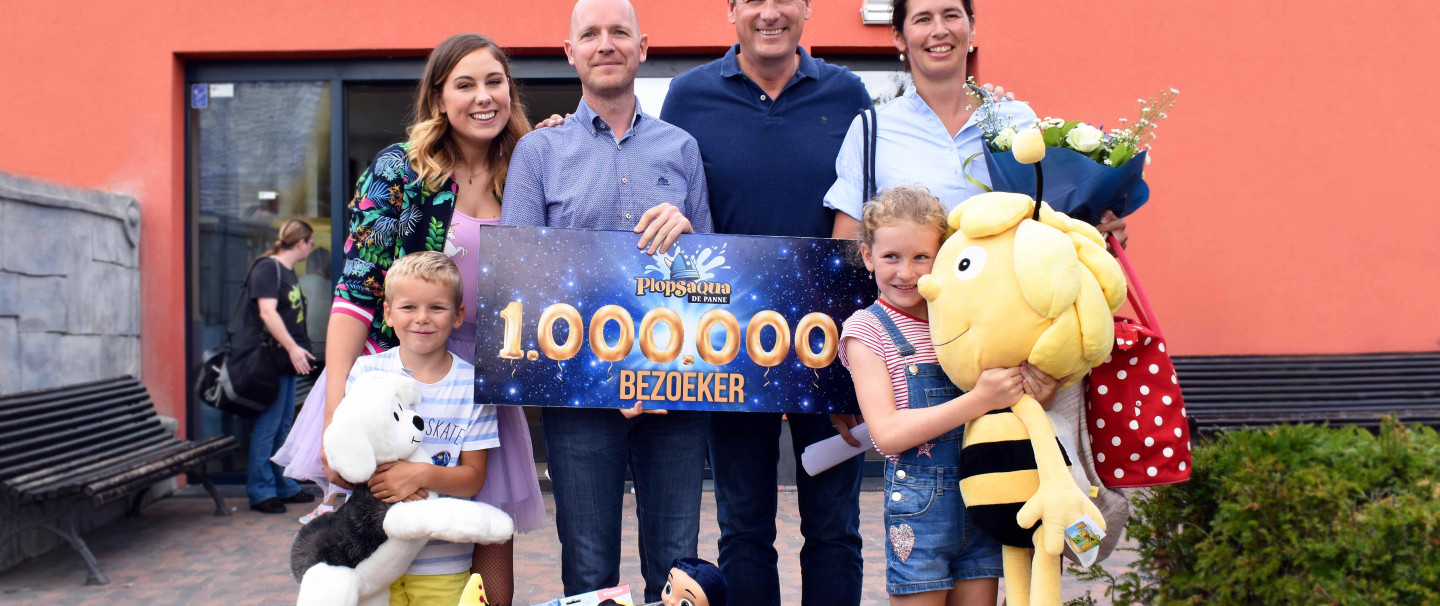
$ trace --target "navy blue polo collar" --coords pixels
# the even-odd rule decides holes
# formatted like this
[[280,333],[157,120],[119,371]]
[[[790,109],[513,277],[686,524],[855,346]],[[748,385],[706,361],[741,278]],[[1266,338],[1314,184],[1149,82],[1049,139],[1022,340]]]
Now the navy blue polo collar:
[[[740,45],[737,43],[730,48],[721,60],[721,76],[727,78],[743,74],[738,63],[738,56],[740,52]],[[808,54],[803,47],[797,47],[797,53],[800,58],[796,74],[797,78],[801,77],[814,79],[818,78],[819,72],[817,61]]]
[[[583,125],[597,135],[601,132],[610,132],[611,128],[585,101],[582,97],[573,116]],[[635,114],[627,130],[627,136],[634,131],[636,127],[642,120],[644,116],[638,96],[635,101]]]

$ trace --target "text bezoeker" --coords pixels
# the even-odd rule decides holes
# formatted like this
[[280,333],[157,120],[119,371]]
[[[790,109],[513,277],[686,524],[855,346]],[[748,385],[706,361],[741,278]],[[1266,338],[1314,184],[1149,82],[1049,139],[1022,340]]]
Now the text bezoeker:
[[618,390],[620,401],[648,401],[725,402],[744,402],[745,377],[738,373],[725,373],[621,370]]

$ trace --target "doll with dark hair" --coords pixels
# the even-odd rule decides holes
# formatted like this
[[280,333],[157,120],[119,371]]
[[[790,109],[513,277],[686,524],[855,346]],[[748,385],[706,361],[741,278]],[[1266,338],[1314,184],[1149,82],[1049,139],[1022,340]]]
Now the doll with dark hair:
[[728,606],[728,584],[717,566],[707,561],[695,558],[682,558],[674,561],[662,593],[662,603],[666,606]]

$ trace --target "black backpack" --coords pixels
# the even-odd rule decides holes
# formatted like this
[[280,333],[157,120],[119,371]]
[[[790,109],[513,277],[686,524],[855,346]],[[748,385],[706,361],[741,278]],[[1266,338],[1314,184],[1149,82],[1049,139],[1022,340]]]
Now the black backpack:
[[[228,343],[203,352],[196,384],[196,396],[203,402],[223,412],[246,418],[258,417],[274,401],[279,392],[279,376],[275,367],[278,344],[260,322],[245,322],[245,330],[237,330],[237,324],[244,318],[245,306],[250,299],[249,277],[255,266],[268,257],[261,257],[251,265],[227,328]],[[277,260],[275,267],[278,284],[280,280],[280,265]]]

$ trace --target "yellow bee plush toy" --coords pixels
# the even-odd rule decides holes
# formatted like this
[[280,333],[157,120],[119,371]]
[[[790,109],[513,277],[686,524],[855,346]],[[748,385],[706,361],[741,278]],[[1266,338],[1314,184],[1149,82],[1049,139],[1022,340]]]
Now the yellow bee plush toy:
[[[984,369],[1018,366],[1026,360],[1053,377],[1069,377],[1066,387],[1075,383],[1110,354],[1113,338],[1113,313],[1126,300],[1126,286],[1121,267],[1107,251],[1094,227],[1067,217],[1025,195],[999,192],[976,195],[954,209],[947,218],[951,234],[938,252],[931,275],[922,276],[917,287],[928,303],[931,336],[942,368],[956,385],[971,391]],[[1016,606],[1060,604],[1060,559],[1064,546],[1064,530],[1087,514],[1103,527],[1103,516],[1075,484],[1049,418],[1037,401],[1027,395],[1010,408],[981,416],[965,426],[959,485],[969,515],[1003,546],[1007,603]]]

